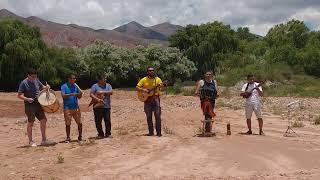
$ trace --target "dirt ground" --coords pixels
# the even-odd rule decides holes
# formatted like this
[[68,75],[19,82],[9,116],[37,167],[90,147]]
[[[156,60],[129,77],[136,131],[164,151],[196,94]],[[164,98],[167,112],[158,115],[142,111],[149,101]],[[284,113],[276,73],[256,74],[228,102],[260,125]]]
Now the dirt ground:
[[[137,100],[134,92],[115,91],[112,100],[112,128],[113,138],[99,140],[89,139],[96,136],[92,110],[87,107],[89,100],[88,93],[80,100],[84,130],[84,142],[80,143],[74,142],[69,144],[59,143],[50,147],[27,147],[26,125],[23,106],[23,102],[18,100],[15,93],[0,93],[0,179],[41,179],[56,180],[68,179],[72,180],[81,179],[87,180],[98,179],[203,179],[320,179],[320,127],[305,121],[305,127],[294,128],[298,136],[286,137],[282,136],[287,127],[287,121],[269,109],[263,109],[266,136],[238,134],[246,131],[246,126],[243,108],[226,107],[220,106],[216,111],[217,115],[215,125],[216,136],[207,138],[195,137],[201,127],[202,114],[199,105],[199,100],[195,97],[166,95],[162,97],[163,138],[141,136],[147,132],[147,127],[142,103]],[[48,120],[48,126],[47,135],[49,139],[58,142],[63,141],[65,137],[65,127],[63,117],[60,111],[54,114],[47,114]],[[34,138],[38,144],[41,139],[39,125],[36,121],[34,129]],[[226,136],[226,123],[231,122],[232,136]],[[77,139],[76,123],[72,122],[72,138]],[[253,132],[258,133],[258,126],[257,121],[253,120]],[[313,103],[320,104],[319,99],[311,99]],[[222,104],[219,99],[217,104]]]

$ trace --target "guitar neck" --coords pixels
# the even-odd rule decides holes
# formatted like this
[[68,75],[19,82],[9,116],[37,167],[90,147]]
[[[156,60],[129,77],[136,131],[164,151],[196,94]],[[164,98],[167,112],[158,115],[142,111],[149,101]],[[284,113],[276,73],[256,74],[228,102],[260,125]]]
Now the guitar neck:
[[167,86],[167,82],[163,82],[162,84],[159,84],[154,87],[148,90],[151,92],[163,85],[163,86]]

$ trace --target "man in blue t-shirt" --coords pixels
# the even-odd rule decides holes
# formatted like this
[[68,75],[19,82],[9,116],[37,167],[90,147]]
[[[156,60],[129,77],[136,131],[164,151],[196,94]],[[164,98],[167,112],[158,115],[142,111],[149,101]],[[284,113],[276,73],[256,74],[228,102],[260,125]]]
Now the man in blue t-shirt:
[[27,78],[26,78],[20,83],[18,91],[18,98],[24,101],[25,107],[25,113],[27,116],[27,133],[29,140],[29,145],[33,147],[37,146],[37,144],[33,141],[32,134],[33,125],[36,117],[40,122],[40,127],[41,131],[42,139],[41,145],[51,145],[54,143],[46,139],[46,125],[47,119],[45,114],[41,106],[37,100],[38,95],[39,95],[41,90],[51,89],[50,88],[49,84],[44,85],[41,83],[37,77],[37,72],[33,69],[29,69],[28,72]]
[[[96,102],[93,106],[94,115],[96,128],[98,133],[98,139],[100,139],[104,137],[111,137],[111,119],[110,115],[111,103],[111,97],[109,97],[113,94],[112,87],[108,82],[107,84],[106,80],[107,80],[105,75],[99,75],[98,78],[98,82],[91,87],[90,96]],[[102,119],[104,119],[106,130],[104,135],[104,133],[102,129]]]
[[66,127],[66,137],[67,135],[65,142],[68,143],[71,141],[70,134],[71,120],[74,119],[78,126],[78,133],[79,131],[78,141],[82,141],[82,130],[81,113],[79,108],[78,101],[82,96],[83,92],[75,82],[76,82],[76,75],[71,73],[68,77],[68,82],[67,82],[61,86],[61,92],[63,100],[64,114],[65,121]]

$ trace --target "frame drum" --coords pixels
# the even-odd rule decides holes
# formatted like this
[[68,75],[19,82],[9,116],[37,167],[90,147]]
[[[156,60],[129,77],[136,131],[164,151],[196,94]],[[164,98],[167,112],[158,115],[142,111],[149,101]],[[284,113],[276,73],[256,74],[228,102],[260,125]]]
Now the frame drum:
[[56,96],[54,91],[50,89],[51,90],[42,90],[39,95],[38,97],[38,101],[42,107],[45,112],[49,113],[53,113],[59,110],[60,104],[59,106],[59,102]]

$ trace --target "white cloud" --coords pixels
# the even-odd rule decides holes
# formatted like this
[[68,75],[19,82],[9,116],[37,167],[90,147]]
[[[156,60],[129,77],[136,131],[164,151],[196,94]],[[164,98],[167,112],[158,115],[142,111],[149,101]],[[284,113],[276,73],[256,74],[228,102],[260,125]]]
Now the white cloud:
[[94,1],[90,1],[86,3],[87,9],[88,11],[92,11],[94,14],[96,11],[97,15],[102,15],[102,17],[105,13],[104,10],[98,2]]
[[6,10],[14,11],[14,9],[11,5],[9,1],[10,0],[0,0],[0,9],[4,8],[8,9]]
[[320,22],[319,24],[320,18],[320,13],[319,9],[309,8],[307,8],[293,15],[291,18],[297,19],[301,19],[305,21],[307,24],[310,23],[315,23],[311,25],[313,25],[315,30],[320,30]]

